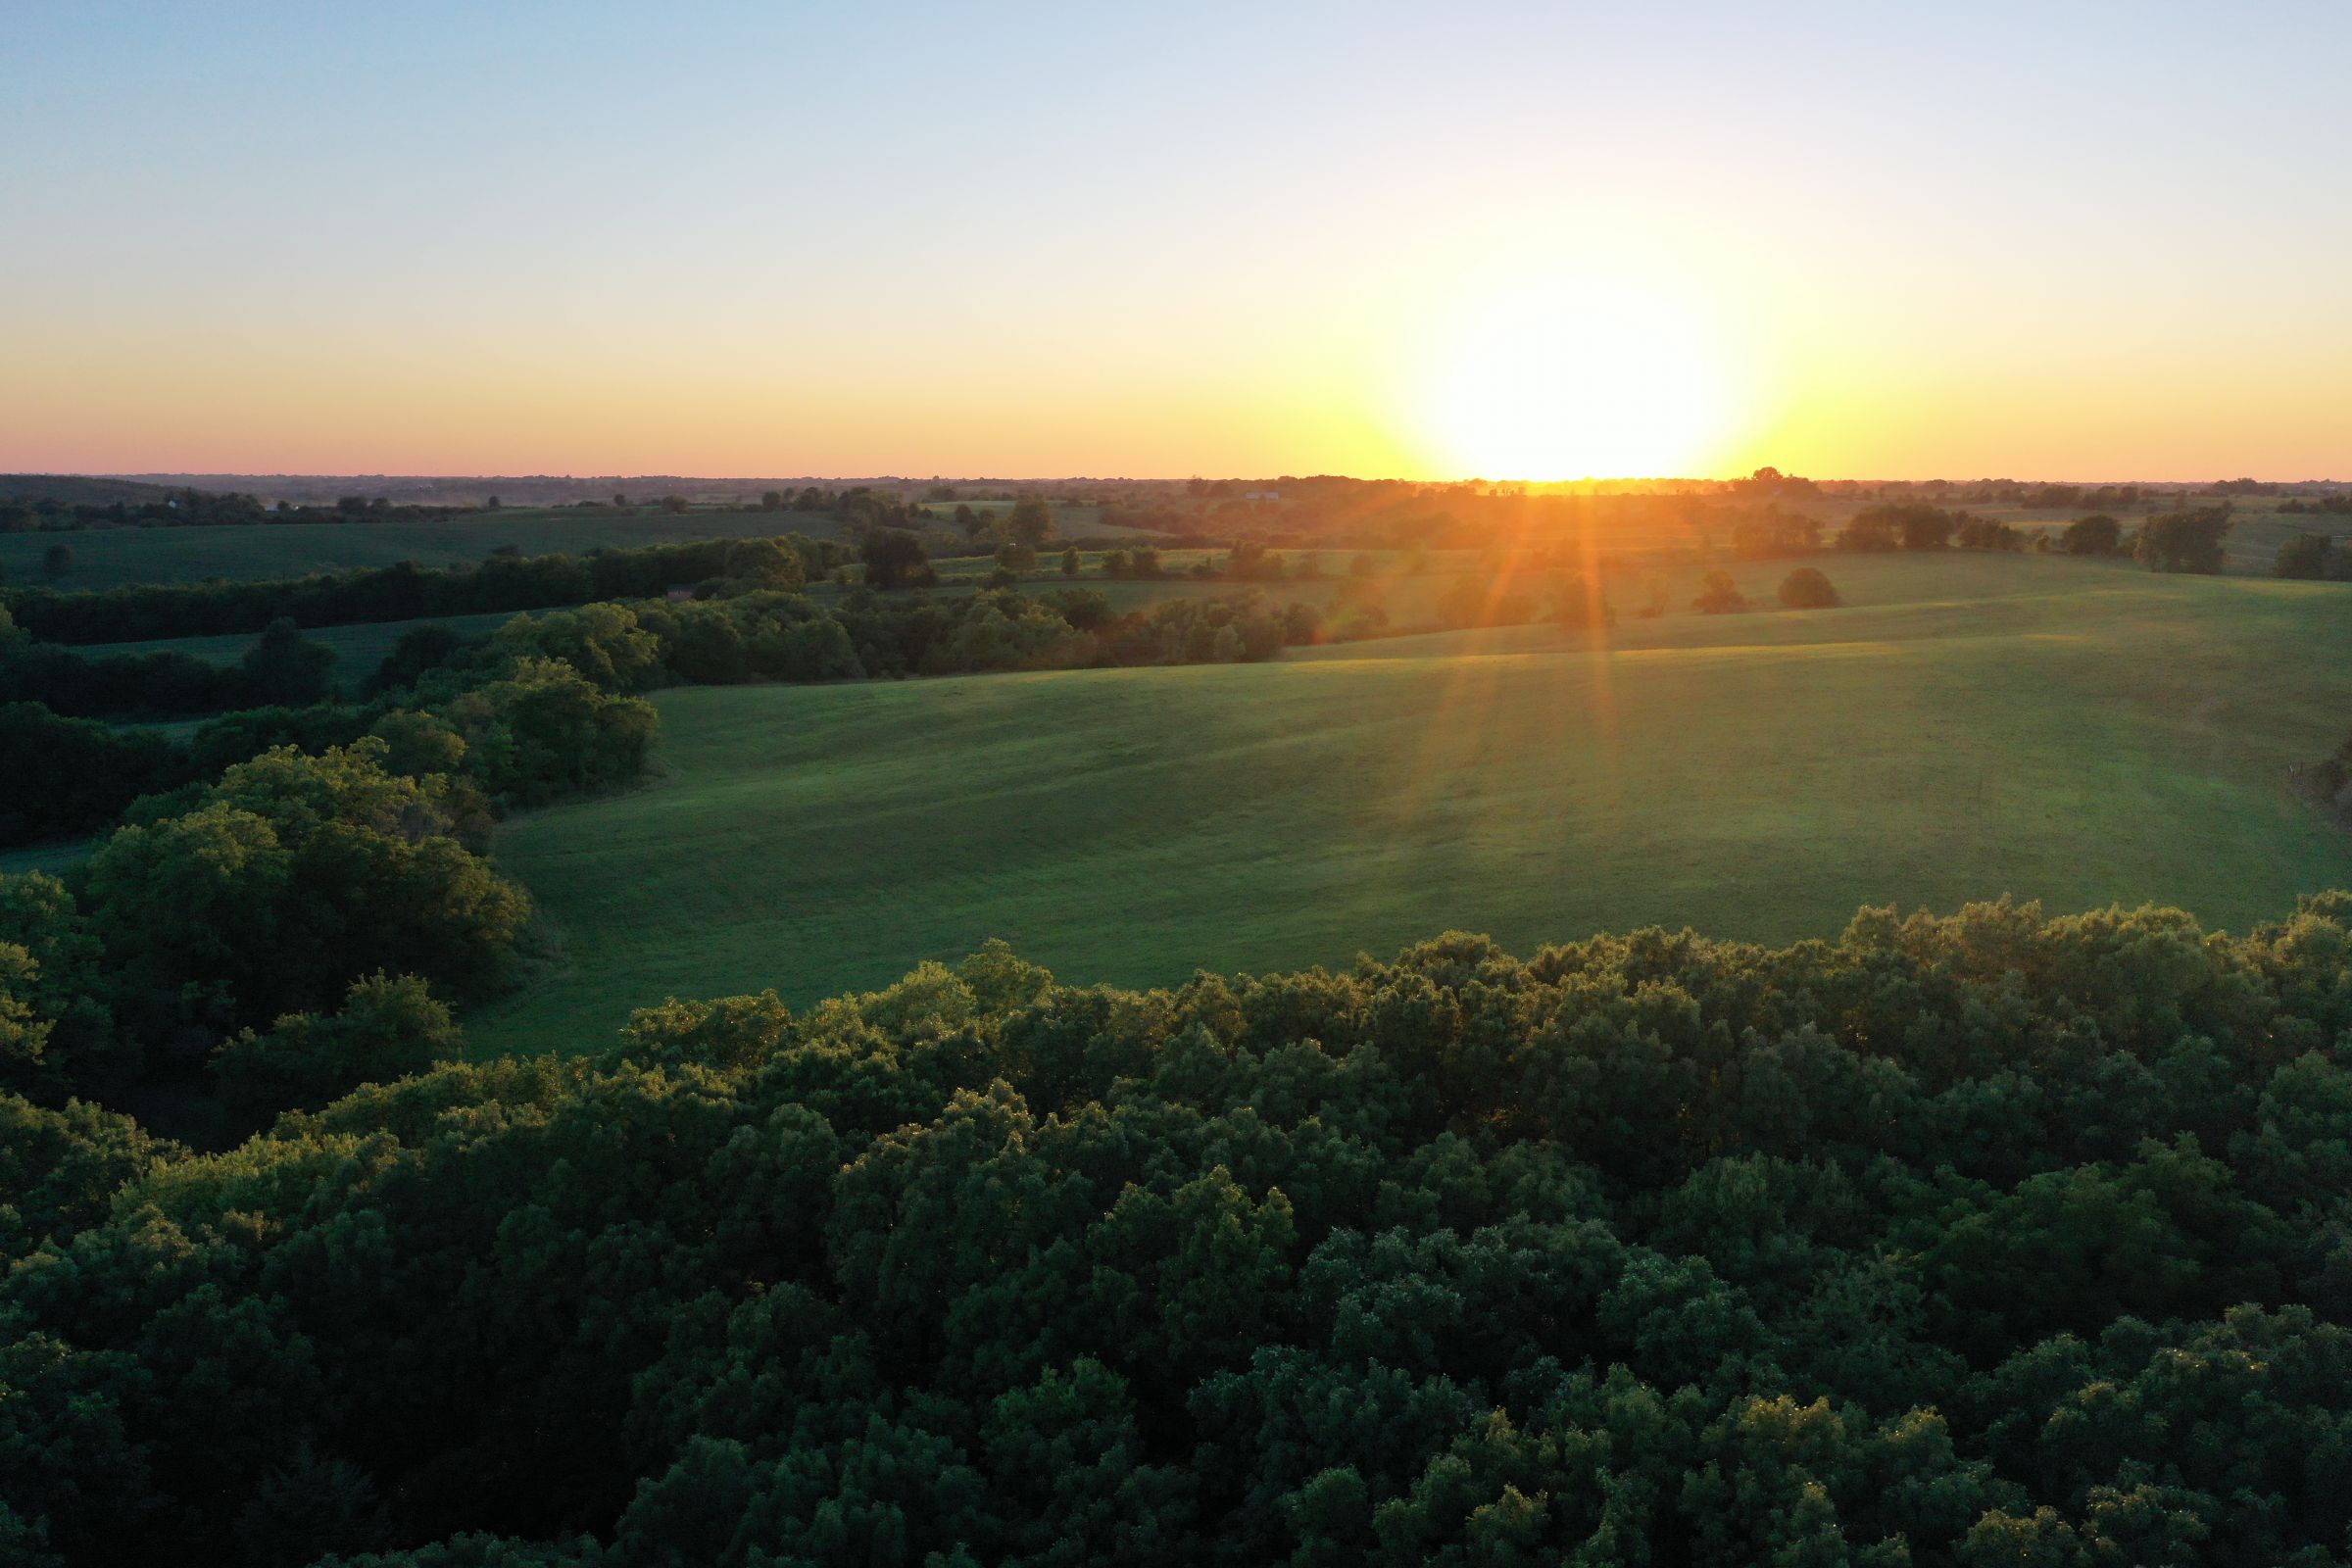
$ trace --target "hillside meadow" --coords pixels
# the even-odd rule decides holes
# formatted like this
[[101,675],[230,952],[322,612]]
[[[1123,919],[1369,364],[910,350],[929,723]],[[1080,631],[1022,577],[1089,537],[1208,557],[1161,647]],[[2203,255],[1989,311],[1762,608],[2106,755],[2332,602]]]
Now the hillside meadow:
[[[1835,934],[1862,904],[1953,907],[2005,893],[2070,909],[2158,900],[2233,928],[2291,906],[2297,893],[2352,882],[2352,845],[2293,796],[2287,770],[2332,748],[2352,698],[2352,617],[2342,585],[2156,576],[2117,564],[2036,557],[1833,559],[1847,609],[1703,616],[1682,608],[1658,620],[1626,619],[1598,650],[1546,625],[1343,644],[1260,664],[1075,671],[823,687],[697,688],[662,693],[664,776],[640,791],[518,817],[499,832],[495,856],[537,898],[554,945],[541,977],[515,1001],[469,1021],[479,1052],[601,1047],[631,1008],[662,998],[778,989],[793,1004],[886,983],[922,958],[957,956],[996,936],[1073,980],[1155,985],[1210,969],[1344,963],[1451,926],[1490,932],[1514,949],[1653,922],[1770,942]],[[1737,567],[1744,591],[1766,605],[1786,562]]]

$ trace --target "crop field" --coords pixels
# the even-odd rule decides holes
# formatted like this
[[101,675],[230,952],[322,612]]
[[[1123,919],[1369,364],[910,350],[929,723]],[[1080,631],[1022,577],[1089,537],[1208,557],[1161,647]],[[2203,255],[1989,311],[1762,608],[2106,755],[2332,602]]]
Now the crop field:
[[[1001,937],[1072,980],[1166,984],[1196,968],[1340,964],[1453,926],[1490,932],[1516,950],[1653,922],[1773,942],[1834,933],[1865,903],[1944,908],[2005,892],[2066,909],[2159,900],[2235,928],[2288,910],[2297,893],[2352,882],[2352,846],[2293,796],[2287,770],[2332,746],[2352,698],[2352,587],[2153,575],[2123,565],[2038,557],[1832,560],[1847,609],[1705,616],[1686,611],[1695,572],[1663,618],[1625,620],[1597,651],[1549,626],[1382,640],[1297,654],[1267,664],[1083,671],[837,686],[705,688],[663,693],[666,776],[639,792],[517,818],[499,833],[496,857],[533,891],[559,938],[547,974],[515,1002],[470,1022],[480,1051],[594,1047],[649,1000],[775,988],[797,1005]],[[1788,564],[1765,562],[1734,572],[1762,603]]]
[[[0,568],[11,585],[50,584],[65,590],[104,589],[132,583],[267,579],[415,562],[423,565],[474,564],[502,546],[513,545],[525,555],[583,552],[600,547],[630,547],[698,539],[765,536],[797,531],[813,536],[830,535],[835,520],[822,514],[700,510],[674,516],[647,508],[629,515],[611,510],[516,508],[435,520],[139,528],[130,527],[0,535]],[[74,552],[73,568],[53,579],[42,568],[47,548],[62,542]]]

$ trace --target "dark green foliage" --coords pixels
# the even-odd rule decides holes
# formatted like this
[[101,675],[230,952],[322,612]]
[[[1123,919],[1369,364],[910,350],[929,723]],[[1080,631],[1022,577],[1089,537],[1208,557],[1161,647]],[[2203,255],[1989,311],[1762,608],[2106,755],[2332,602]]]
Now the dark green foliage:
[[[622,550],[600,550],[585,556],[491,557],[476,565],[431,569],[406,564],[290,580],[139,585],[93,593],[61,593],[45,589],[10,591],[5,601],[19,624],[40,639],[69,644],[131,641],[262,630],[282,616],[304,627],[541,609],[606,600],[659,597],[673,586],[744,576],[770,585],[790,578],[791,569],[770,554],[746,550],[751,541],[717,539]],[[818,577],[847,559],[842,545],[786,534],[772,543],[798,558],[803,579]]]
[[0,876],[0,1087],[47,1104],[59,1104],[71,1094],[120,1093],[137,1073],[138,1052],[116,1028],[113,1006],[114,983],[100,938],[64,883],[42,872]]
[[2026,534],[2012,524],[1963,512],[1955,514],[1951,542],[1956,548],[1999,552],[2020,552],[2025,548]]
[[541,806],[564,795],[616,787],[641,777],[659,735],[660,720],[652,707],[641,700],[609,694],[569,664],[554,659],[524,657],[505,676],[469,690],[447,705],[446,717],[463,742],[467,770],[495,800],[516,807]]
[[2278,578],[2316,580],[2344,575],[2347,567],[2337,564],[2339,553],[2331,536],[2306,533],[2295,536],[2278,547],[2272,573]]
[[451,835],[458,824],[444,779],[410,779],[384,771],[385,743],[370,737],[314,758],[284,747],[235,766],[201,794],[145,808],[95,852],[82,875],[83,910],[106,955],[119,1013],[142,1039],[163,1040],[179,1028],[203,1030],[248,1025],[335,1004],[355,979],[381,968],[422,976],[453,998],[479,999],[501,983],[528,906],[525,897]]
[[429,622],[405,632],[366,684],[368,694],[412,688],[427,675],[449,663],[464,644],[456,629],[442,622]]
[[1748,602],[1729,573],[1720,569],[1711,569],[1701,580],[1701,593],[1693,600],[1693,608],[1703,613],[1725,613],[1744,612],[1749,608]]
[[1935,550],[1946,547],[1966,516],[1924,503],[1884,503],[1857,512],[1842,528],[1836,543],[1840,550],[1868,552]]
[[35,703],[0,704],[0,844],[23,844],[85,834],[115,819],[131,802],[144,795],[173,788],[200,776],[186,749],[151,730],[117,729],[95,720],[61,717]]
[[2079,518],[2064,529],[2061,536],[2061,549],[2068,555],[2103,557],[2120,554],[2121,526],[2117,519],[2104,514],[2096,514]]
[[335,660],[331,650],[303,638],[293,619],[281,617],[271,621],[256,644],[242,657],[236,670],[244,684],[247,706],[299,707],[321,702],[329,693],[328,671]]
[[868,533],[859,549],[865,571],[864,583],[872,589],[887,591],[931,585],[937,578],[918,536],[902,530],[885,528]]
[[1780,584],[1777,595],[1782,605],[1791,609],[1836,608],[1841,601],[1838,592],[1825,573],[1814,567],[1800,567],[1790,572]]
[[1472,572],[1450,585],[1438,601],[1438,617],[1448,626],[1465,627],[1526,624],[1537,618],[1538,605],[1533,586],[1506,575],[1491,576]]
[[1802,514],[1785,513],[1769,503],[1758,514],[1740,517],[1733,523],[1730,536],[1733,553],[1743,561],[1813,552],[1820,547],[1820,522]]
[[175,1146],[149,1137],[132,1119],[76,1100],[58,1109],[43,1108],[16,1095],[0,1092],[0,1264],[33,1250],[44,1240],[68,1243],[79,1230],[106,1221],[116,1190],[181,1152]]
[[1605,583],[1597,576],[1575,573],[1558,576],[1549,586],[1550,618],[1568,629],[1591,632],[1604,631],[1615,624],[1616,615],[1607,596]]
[[87,658],[60,645],[35,641],[15,626],[6,609],[0,606],[0,703],[32,702],[66,717],[136,716],[163,717],[222,711],[231,708],[318,703],[328,694],[332,651],[302,638],[289,621],[276,622],[239,665],[225,669],[177,652]]
[[1229,599],[1178,598],[1162,601],[1111,630],[1110,656],[1117,662],[1186,663],[1258,662],[1278,654],[1296,623],[1254,596]]
[[2152,569],[2169,572],[2220,573],[2225,564],[2224,541],[2233,524],[2230,503],[2213,507],[2158,514],[2147,518],[2137,533],[2134,555]]
[[2339,815],[2340,820],[2352,821],[2352,737],[2348,737],[2328,757],[2322,760],[2313,770],[2309,785],[2323,805]]
[[[747,539],[735,543],[727,552],[725,576],[732,581],[760,588],[788,589],[803,585],[808,578],[808,561],[783,539]],[[781,497],[770,491],[777,503],[772,507],[763,506],[762,510],[782,511]]]
[[332,1014],[297,1013],[279,1017],[266,1034],[245,1030],[218,1047],[211,1060],[223,1114],[234,1129],[255,1131],[287,1109],[318,1109],[366,1083],[395,1081],[461,1055],[464,1042],[447,1009],[416,976],[387,977],[380,972],[354,982],[339,1011]]
[[999,525],[1004,539],[1027,547],[1033,552],[1054,534],[1054,521],[1050,505],[1041,497],[1030,496],[1017,499]]
[[1512,956],[1456,933],[1348,972],[1215,977],[1146,995],[1062,986],[1002,947],[795,1015],[772,996],[647,1009],[604,1057],[447,1065],[345,1098],[226,1154],[168,1160],[114,1126],[5,1109],[82,1177],[0,1165],[36,1249],[0,1283],[0,1540],[27,1561],[273,1560],[427,1564],[1451,1562],[2340,1563],[2352,1462],[2352,899],[2333,894],[2240,939],[2157,908],[2058,919],[2001,903],[1941,919],[1866,910],[1839,939],[1775,951],[1652,930]]

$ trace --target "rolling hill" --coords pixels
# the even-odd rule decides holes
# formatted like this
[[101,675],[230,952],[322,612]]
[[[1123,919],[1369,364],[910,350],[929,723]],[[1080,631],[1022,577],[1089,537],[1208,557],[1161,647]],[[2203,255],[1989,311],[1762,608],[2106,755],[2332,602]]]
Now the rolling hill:
[[[2155,576],[2118,565],[2045,557],[1831,560],[1848,609],[1629,620],[1597,651],[1545,626],[1362,642],[1250,665],[1099,670],[824,687],[699,688],[662,693],[667,777],[642,791],[519,818],[501,831],[496,854],[537,896],[562,944],[549,975],[472,1028],[482,1051],[602,1045],[630,1008],[662,997],[776,989],[797,1005],[1001,937],[1072,979],[1159,984],[1208,968],[1333,964],[1452,925],[1491,932],[1514,948],[1655,922],[1772,942],[1834,933],[1865,903],[1946,907],[2006,893],[2067,908],[2160,900],[2228,926],[2277,915],[2301,892],[2352,882],[2352,846],[2299,803],[2286,770],[2334,746],[2352,699],[2352,602],[2341,585]],[[1767,601],[1786,562],[1739,569],[1749,595]]]

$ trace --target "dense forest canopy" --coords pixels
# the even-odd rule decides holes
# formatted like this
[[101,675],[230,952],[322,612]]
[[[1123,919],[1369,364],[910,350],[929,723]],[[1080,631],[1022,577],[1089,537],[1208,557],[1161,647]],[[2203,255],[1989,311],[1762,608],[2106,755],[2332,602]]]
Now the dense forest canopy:
[[[1212,976],[1149,994],[1064,986],[1001,947],[795,1015],[771,995],[650,1007],[601,1055],[435,1066],[302,1114],[230,1152],[190,1157],[111,1115],[0,1101],[10,1271],[0,1293],[0,1543],[27,1565],[154,1561],[675,1564],[1090,1562],[2342,1563],[2352,1462],[2352,899],[2332,894],[2239,939],[2160,908],[2055,919],[2002,903],[1941,919],[1866,910],[1839,939],[1773,951],[1653,930],[1511,956],[1458,933],[1346,972]],[[446,1020],[379,987],[366,1038],[446,1057]]]

